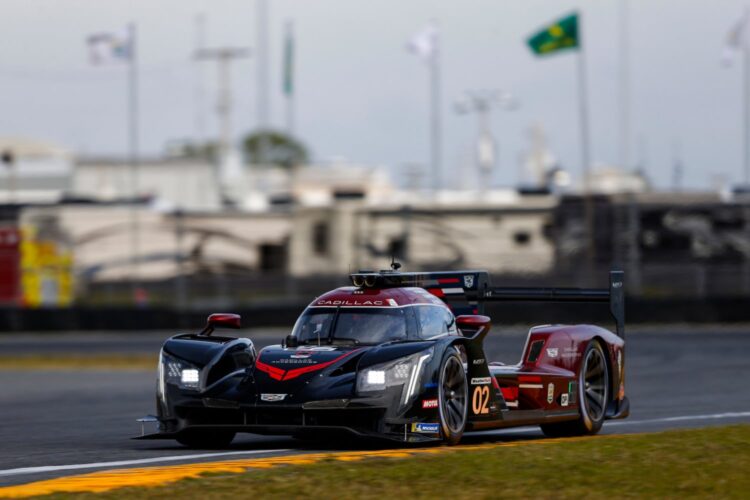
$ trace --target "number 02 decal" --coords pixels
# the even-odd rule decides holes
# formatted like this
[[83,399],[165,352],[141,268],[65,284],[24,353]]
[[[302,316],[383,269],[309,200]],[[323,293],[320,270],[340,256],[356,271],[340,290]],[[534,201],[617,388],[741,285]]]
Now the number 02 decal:
[[472,409],[474,414],[485,414],[489,413],[487,406],[489,402],[489,397],[490,393],[489,386],[483,385],[485,386],[477,386],[474,390],[472,397]]

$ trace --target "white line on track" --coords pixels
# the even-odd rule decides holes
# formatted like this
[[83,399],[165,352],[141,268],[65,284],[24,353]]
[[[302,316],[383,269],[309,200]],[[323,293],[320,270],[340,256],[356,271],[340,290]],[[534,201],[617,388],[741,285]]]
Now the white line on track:
[[230,452],[211,453],[184,455],[157,457],[144,459],[124,460],[118,461],[63,465],[28,467],[12,469],[0,470],[0,476],[6,476],[70,470],[89,469],[107,467],[114,467],[185,460],[220,457],[263,454],[288,452],[293,450],[287,449],[274,449],[272,450],[254,450]]
[[[678,416],[651,419],[635,420],[627,420],[607,421],[604,425],[605,429],[612,426],[633,425],[656,423],[662,423],[686,421],[715,420],[742,418],[750,417],[750,410],[743,412],[730,412],[714,414]],[[477,436],[484,434],[491,433],[499,435],[506,435],[525,434],[531,431],[538,432],[538,426],[523,426],[523,427],[500,429],[492,431],[480,431],[468,433],[468,435]]]
[[[157,457],[144,459],[128,460],[79,464],[29,467],[12,469],[0,470],[0,476],[7,476],[60,471],[114,467],[164,462],[220,457],[278,453],[290,452],[290,449],[275,449],[273,450],[255,450],[198,454]],[[750,417],[750,411],[700,415],[690,415],[627,421],[629,420],[606,422],[605,427],[628,425],[703,420],[718,420]],[[524,428],[503,430],[503,434],[512,434],[516,432],[528,432],[528,427]]]
[[729,412],[725,413],[703,415],[681,416],[669,417],[631,421],[627,420],[608,422],[604,425],[607,427],[613,426],[632,425],[654,423],[679,422],[681,421],[704,420],[741,418],[750,417],[750,412]]

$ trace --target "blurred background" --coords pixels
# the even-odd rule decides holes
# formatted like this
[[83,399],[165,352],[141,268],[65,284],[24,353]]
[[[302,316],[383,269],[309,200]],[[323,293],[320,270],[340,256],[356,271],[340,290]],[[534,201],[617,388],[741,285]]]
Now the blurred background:
[[[0,330],[171,328],[197,324],[208,311],[229,310],[249,315],[248,326],[289,325],[315,295],[346,282],[350,270],[387,268],[392,256],[408,271],[480,268],[490,270],[496,285],[605,286],[609,268],[625,269],[629,321],[749,321],[750,286],[750,19],[743,1],[630,0],[498,2],[494,1],[226,0],[97,1],[5,0],[0,8],[0,268]],[[540,311],[515,307],[503,309],[501,321],[526,321]],[[558,320],[565,319],[566,308],[548,306]]]

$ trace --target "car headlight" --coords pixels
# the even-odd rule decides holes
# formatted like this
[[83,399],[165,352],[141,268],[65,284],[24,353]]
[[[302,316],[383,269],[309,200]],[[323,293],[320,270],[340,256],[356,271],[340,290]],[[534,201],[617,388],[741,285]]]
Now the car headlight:
[[362,394],[380,392],[390,387],[403,386],[401,402],[403,406],[410,403],[417,393],[424,368],[434,352],[434,347],[406,357],[373,366],[360,371],[357,378],[357,393]]
[[182,389],[193,390],[198,390],[200,381],[200,370],[186,361],[181,360],[162,351],[160,352],[159,375],[159,388],[161,395],[165,394],[165,384],[176,385]]

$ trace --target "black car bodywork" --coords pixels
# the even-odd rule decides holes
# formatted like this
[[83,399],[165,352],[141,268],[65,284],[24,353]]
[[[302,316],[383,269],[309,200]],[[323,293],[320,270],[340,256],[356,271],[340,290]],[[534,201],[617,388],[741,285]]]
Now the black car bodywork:
[[[490,328],[489,318],[477,314],[485,300],[529,300],[608,301],[621,338],[623,333],[622,273],[612,273],[610,290],[548,289],[505,289],[489,287],[486,271],[469,271],[422,274],[402,273],[375,273],[369,281],[377,288],[416,286],[427,289],[439,279],[461,281],[462,296],[437,301],[446,312],[455,311],[458,328],[434,335],[421,331],[416,317],[406,317],[406,330],[396,338],[385,338],[374,344],[346,337],[336,338],[333,325],[326,337],[302,337],[298,327],[281,345],[267,347],[258,354],[250,339],[207,335],[220,321],[209,321],[209,328],[200,334],[181,334],[166,340],[160,354],[156,401],[159,431],[139,439],[175,439],[186,444],[196,442],[186,438],[197,433],[222,433],[230,438],[237,432],[282,435],[345,431],[361,436],[384,438],[407,442],[448,439],[450,420],[463,411],[458,440],[464,431],[534,424],[550,425],[575,419],[580,412],[566,404],[542,409],[511,410],[496,377],[501,377],[486,359],[482,343]],[[627,416],[628,403],[623,394],[623,355],[619,353],[621,394],[618,400],[609,395],[606,419]],[[455,391],[446,391],[450,358],[460,359],[462,382]],[[451,400],[463,398],[463,407],[451,418]],[[351,276],[354,284],[364,287],[361,275]],[[341,307],[328,308],[336,322]],[[475,314],[457,316],[464,311]],[[579,375],[571,372],[571,381]]]

